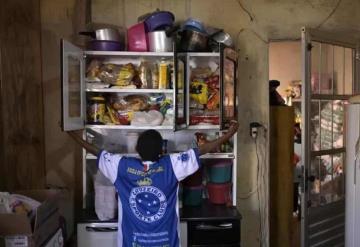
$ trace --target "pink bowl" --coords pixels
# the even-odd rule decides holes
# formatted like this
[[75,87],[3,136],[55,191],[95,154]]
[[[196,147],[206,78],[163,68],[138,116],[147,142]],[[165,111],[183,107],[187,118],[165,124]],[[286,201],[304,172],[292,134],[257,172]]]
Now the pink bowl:
[[145,30],[145,26],[143,22],[141,22],[127,29],[127,43],[128,51],[135,51],[144,52],[148,51],[148,45],[147,36]]

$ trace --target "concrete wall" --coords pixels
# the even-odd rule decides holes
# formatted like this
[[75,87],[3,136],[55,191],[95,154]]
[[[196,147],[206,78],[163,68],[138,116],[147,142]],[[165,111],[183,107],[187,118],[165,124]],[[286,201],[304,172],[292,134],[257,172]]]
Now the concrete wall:
[[[238,181],[238,207],[243,216],[242,233],[242,246],[248,247],[259,246],[260,239],[259,230],[260,225],[265,230],[263,246],[267,246],[267,222],[268,158],[268,143],[267,134],[261,133],[257,142],[259,153],[259,159],[261,178],[257,186],[257,162],[254,142],[248,135],[250,122],[257,121],[268,127],[269,112],[268,99],[268,39],[300,39],[300,27],[305,26],[334,31],[339,35],[348,34],[359,36],[360,1],[350,0],[308,0],[304,1],[292,0],[177,0],[92,0],[92,21],[107,23],[128,27],[135,24],[137,17],[156,8],[172,11],[176,16],[176,20],[183,20],[191,16],[199,19],[209,25],[223,28],[232,35],[240,55],[239,70],[238,94],[240,101],[239,109],[240,113]],[[50,38],[43,37],[44,52],[56,54],[51,58],[44,54],[45,59],[43,67],[46,82],[45,97],[45,119],[46,131],[48,183],[62,185],[75,186],[74,146],[67,138],[59,132],[58,123],[60,116],[59,97],[60,93],[58,67],[58,39],[62,36],[71,37],[71,27],[70,20],[79,13],[73,12],[75,0],[57,1],[50,1],[42,0],[42,4],[49,6],[43,9],[48,13],[44,17],[44,30]],[[260,191],[260,204],[256,193],[249,193],[258,187]],[[261,225],[259,214],[259,204],[262,217]],[[51,70],[53,74],[47,74],[47,69]],[[56,156],[60,151],[63,155]],[[334,14],[329,17],[335,8]]]

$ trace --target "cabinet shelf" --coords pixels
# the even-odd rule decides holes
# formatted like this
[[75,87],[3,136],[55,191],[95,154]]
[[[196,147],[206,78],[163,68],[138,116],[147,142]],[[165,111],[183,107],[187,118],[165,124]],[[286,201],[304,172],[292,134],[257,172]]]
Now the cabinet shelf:
[[[232,159],[235,157],[233,153],[209,153],[200,156],[201,159]],[[138,157],[140,156],[136,153],[121,153],[119,154],[125,156],[130,157]],[[86,154],[86,159],[89,160],[93,160],[98,158],[94,155],[89,153]]]
[[188,52],[187,54],[191,57],[219,57],[220,55],[220,53],[216,52]]
[[86,128],[103,129],[112,129],[131,130],[145,130],[149,129],[164,130],[172,130],[175,128],[172,126],[140,126],[122,125],[85,125]]
[[218,125],[190,125],[189,124],[188,129],[193,130],[219,130],[220,128],[220,126]]
[[174,90],[172,89],[127,89],[109,88],[104,88],[98,89],[88,88],[87,87],[86,92],[93,92],[112,93],[139,93],[143,94],[152,93],[162,93],[169,94],[174,92]]
[[151,57],[173,57],[175,53],[171,52],[139,52],[119,51],[85,51],[84,53],[85,55],[96,56],[113,56],[132,57],[146,57],[144,56]]

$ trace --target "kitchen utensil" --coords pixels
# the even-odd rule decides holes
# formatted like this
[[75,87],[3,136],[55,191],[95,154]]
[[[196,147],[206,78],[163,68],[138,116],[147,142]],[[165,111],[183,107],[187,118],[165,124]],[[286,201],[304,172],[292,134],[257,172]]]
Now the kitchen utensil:
[[147,32],[152,32],[158,30],[164,29],[169,26],[172,26],[175,18],[174,19],[174,15],[170,12],[166,11],[156,11],[146,18],[144,22],[146,26]]
[[79,32],[79,34],[89,36],[93,38],[94,39],[99,40],[114,41],[123,42],[122,38],[119,31],[117,29],[111,28],[101,28],[103,29],[98,29],[94,31],[89,31]]
[[91,50],[102,51],[120,51],[124,50],[124,44],[116,41],[98,40],[91,40],[89,44]]
[[205,27],[201,21],[195,19],[189,18],[188,20],[184,22],[183,27],[184,30],[191,30],[203,33],[206,33]]
[[156,31],[152,32],[149,32],[148,35],[149,47],[149,51],[156,52],[169,52],[173,51],[173,37],[171,36],[167,36],[166,31]]
[[208,35],[197,31],[191,30],[183,30],[181,33],[181,37],[180,46],[182,51],[187,51],[192,52],[199,51],[197,52],[205,51],[207,50],[208,40]]
[[216,33],[211,36],[211,39],[219,43],[222,43],[226,45],[226,46],[230,46],[230,48],[233,44],[233,42],[231,36],[227,33],[223,31],[220,31]]
[[127,33],[128,51],[138,51],[143,52],[148,51],[148,43],[146,34],[145,29],[145,24],[142,22],[135,25],[134,25],[127,30]]

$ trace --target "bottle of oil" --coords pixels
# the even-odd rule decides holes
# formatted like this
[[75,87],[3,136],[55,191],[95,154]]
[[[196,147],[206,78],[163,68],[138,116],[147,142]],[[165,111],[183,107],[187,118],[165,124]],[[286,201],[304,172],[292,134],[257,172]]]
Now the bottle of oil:
[[159,89],[167,89],[168,87],[168,63],[167,65],[166,61],[161,61],[159,65]]

